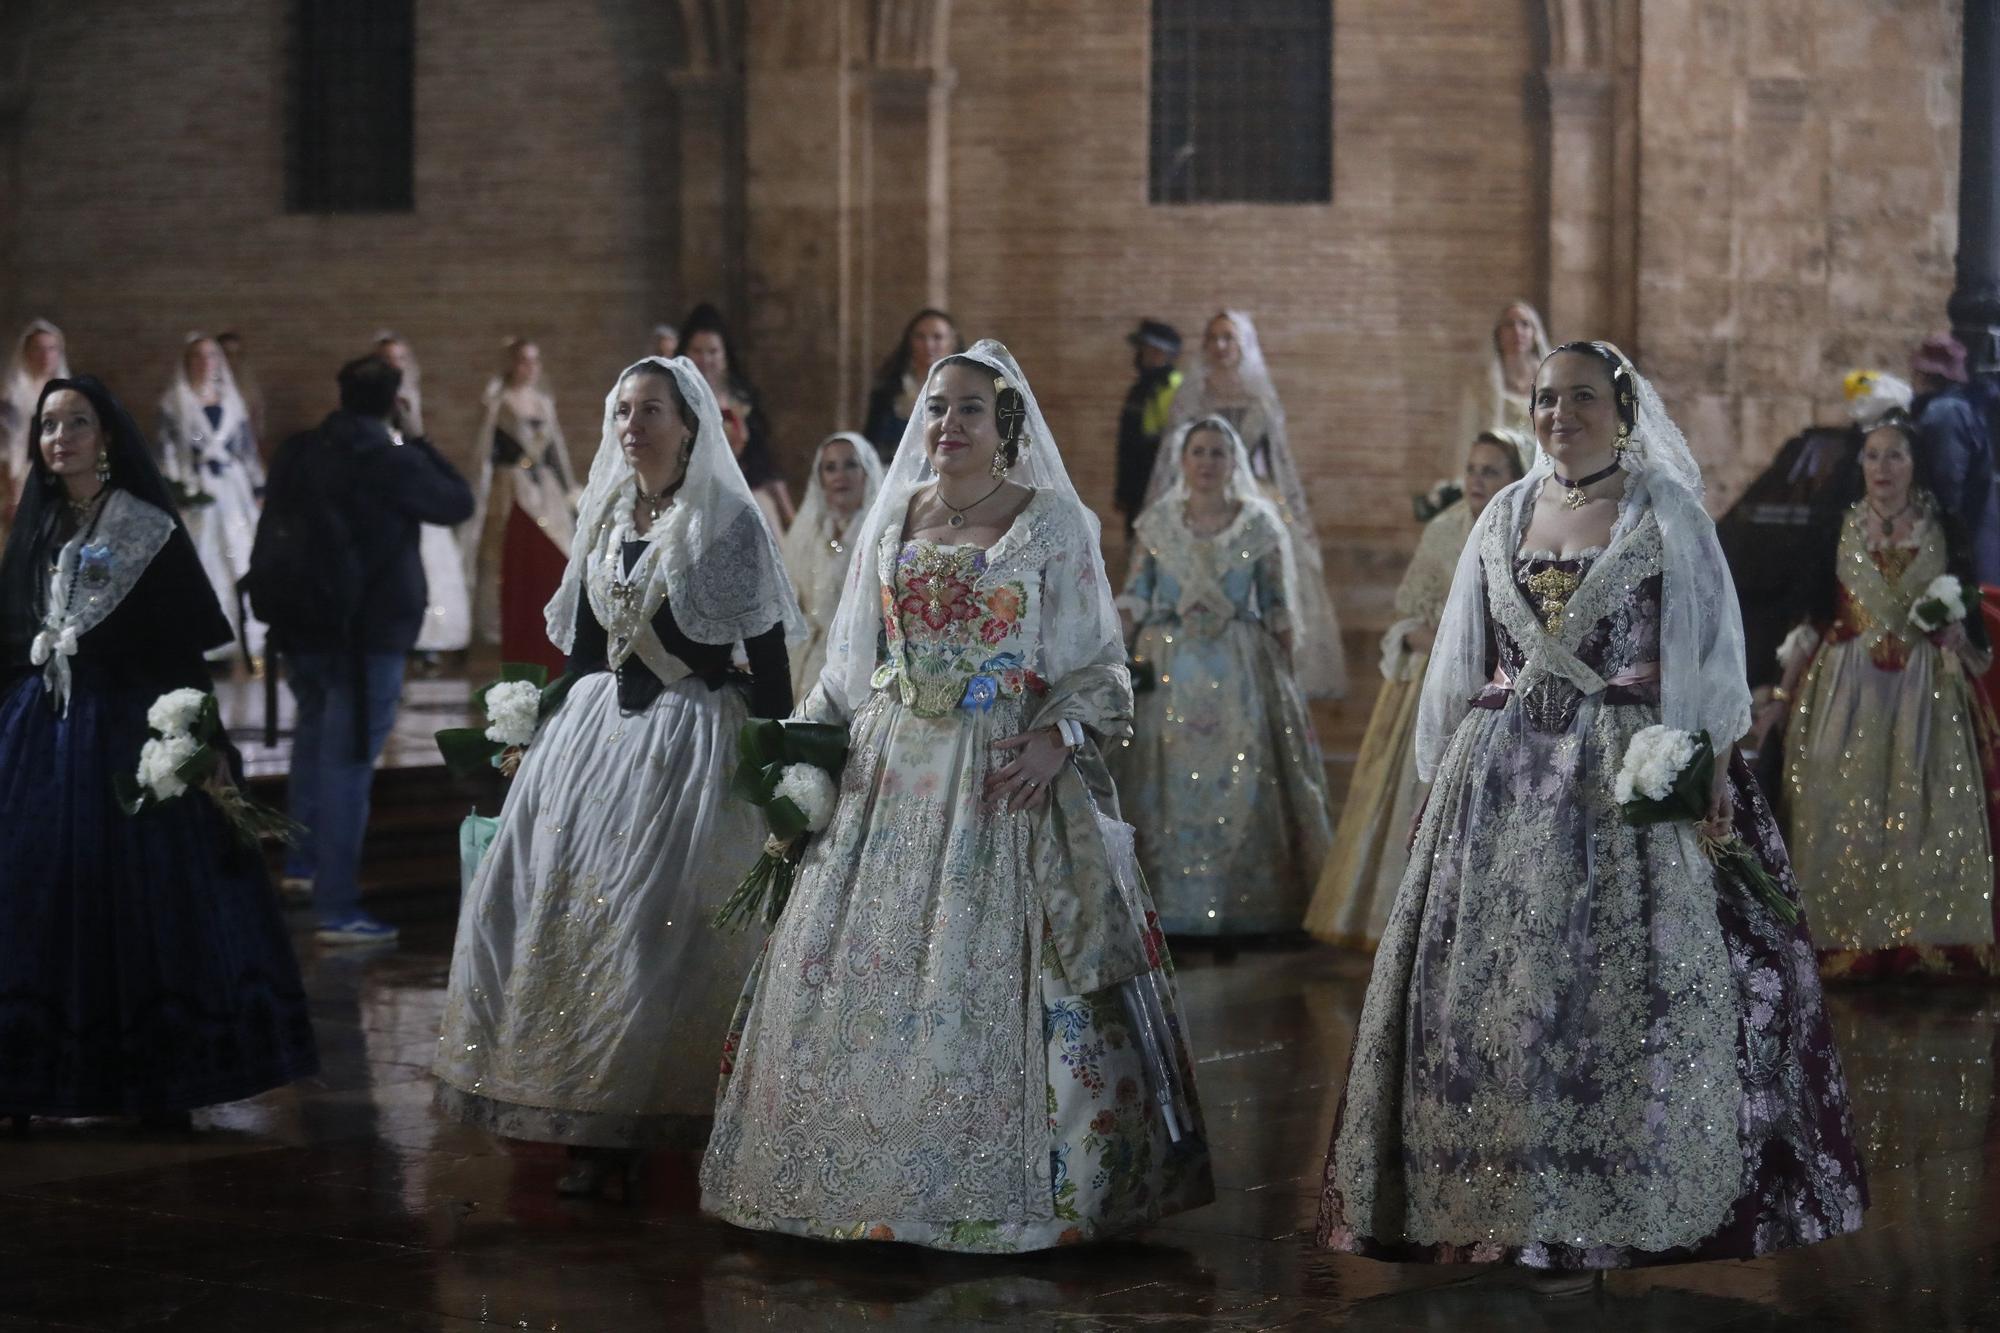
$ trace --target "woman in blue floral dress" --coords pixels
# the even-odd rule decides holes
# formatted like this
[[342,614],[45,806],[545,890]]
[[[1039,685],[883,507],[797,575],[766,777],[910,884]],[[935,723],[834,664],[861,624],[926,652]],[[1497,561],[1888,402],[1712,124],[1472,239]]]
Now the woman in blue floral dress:
[[1113,774],[1138,835],[1140,856],[1166,934],[1213,937],[1297,933],[1331,839],[1323,760],[1293,665],[1292,566],[1282,517],[1258,492],[1244,443],[1225,418],[1208,416],[1176,428],[1162,446],[1179,477],[1135,524],[1140,546],[1120,604],[1137,657],[1153,667],[1153,687],[1138,695],[1134,736],[1113,751]]
[[1166,958],[1098,747],[1128,733],[1133,699],[1093,518],[1076,497],[1017,364],[990,340],[935,365],[880,497],[864,525],[820,681],[798,715],[849,726],[851,747],[834,816],[808,849],[792,896],[747,984],[726,1051],[714,1133],[702,1168],[703,1208],[741,1226],[837,1239],[890,1239],[959,1251],[1018,1252],[1094,1238],[1209,1201],[1209,1160]]

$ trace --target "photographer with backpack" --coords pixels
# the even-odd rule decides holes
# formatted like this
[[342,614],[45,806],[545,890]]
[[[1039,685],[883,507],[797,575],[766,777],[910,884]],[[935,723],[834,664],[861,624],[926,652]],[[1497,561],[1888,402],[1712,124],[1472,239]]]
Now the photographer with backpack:
[[392,427],[402,372],[377,354],[346,363],[337,375],[341,406],[316,428],[285,441],[273,463],[245,590],[288,674],[296,706],[288,812],[308,829],[288,858],[285,877],[311,880],[322,944],[394,941],[396,929],[360,911],[357,872],[368,815],[374,764],[393,725],[402,692],[404,665],[421,629],[427,597],[419,546],[422,524],[454,525],[472,516],[474,499],[467,483],[423,438],[404,438]]

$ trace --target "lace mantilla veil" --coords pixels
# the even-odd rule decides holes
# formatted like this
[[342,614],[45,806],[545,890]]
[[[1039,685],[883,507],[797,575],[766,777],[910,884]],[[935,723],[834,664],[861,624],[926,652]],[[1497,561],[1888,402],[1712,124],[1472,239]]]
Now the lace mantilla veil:
[[[1736,595],[1713,524],[1702,505],[1703,483],[1698,463],[1654,388],[1614,345],[1600,342],[1590,345],[1629,374],[1635,400],[1635,423],[1619,462],[1629,478],[1612,539],[1617,541],[1650,510],[1658,520],[1662,540],[1661,718],[1670,728],[1707,732],[1719,756],[1750,728],[1750,707],[1743,628]],[[1420,779],[1430,782],[1471,702],[1488,681],[1486,590],[1480,556],[1488,531],[1496,524],[1510,524],[1517,544],[1523,510],[1531,506],[1554,465],[1544,450],[1527,476],[1503,489],[1482,513],[1460,557],[1425,676],[1417,723],[1416,752]],[[1495,590],[1495,595],[1515,595],[1512,587]]]
[[0,439],[0,448],[5,450],[4,458],[0,458],[0,474],[12,478],[16,488],[30,470],[28,454],[33,444],[27,438],[31,421],[37,407],[43,383],[31,374],[27,365],[27,344],[35,335],[46,334],[55,338],[61,350],[50,379],[67,379],[70,375],[64,336],[59,328],[47,320],[38,318],[28,322],[16,337],[0,388]]
[[[221,357],[218,377],[219,399],[222,415],[221,423],[210,431],[196,387],[188,380],[186,352],[197,342],[214,339],[202,330],[186,334],[167,389],[160,406],[187,430],[203,434],[226,446],[238,430],[248,428],[248,411],[226,356]],[[263,473],[261,460],[252,452],[242,460],[250,467],[254,476],[261,479]]]
[[[1285,415],[1253,320],[1246,310],[1228,309],[1218,312],[1234,326],[1241,354],[1237,372],[1242,389],[1254,406],[1267,440],[1268,483],[1275,495],[1273,503],[1288,535],[1291,611],[1297,640],[1294,653],[1300,685],[1311,698],[1340,698],[1346,694],[1347,676],[1338,620],[1328,592],[1317,531],[1289,444]],[[1214,413],[1206,357],[1196,355],[1174,400],[1172,417],[1176,427]],[[1179,477],[1179,455],[1171,431],[1156,457],[1147,492],[1149,506],[1167,491]]]
[[877,497],[857,531],[855,549],[841,603],[828,637],[828,651],[819,686],[826,698],[850,714],[869,698],[878,657],[884,599],[880,547],[890,529],[899,536],[914,492],[935,479],[924,448],[925,404],[933,381],[943,366],[958,358],[975,361],[1019,391],[1025,401],[1027,418],[1021,451],[1008,479],[1049,494],[1074,528],[1079,549],[1067,555],[1090,562],[1079,584],[1087,590],[1087,604],[1063,615],[1046,617],[1041,629],[1049,679],[1056,680],[1067,670],[1099,660],[1123,661],[1123,640],[1100,549],[1098,520],[1077,495],[1036,398],[1013,355],[998,341],[982,338],[967,351],[940,360],[930,372]]
[[[821,461],[827,448],[835,443],[847,443],[853,448],[865,477],[865,489],[858,516],[864,519],[883,486],[884,466],[873,444],[857,432],[843,431],[829,436],[819,444],[812,457],[805,494],[790,527],[779,543],[795,580],[815,564],[833,536],[832,514],[827,505],[819,473]],[[825,608],[815,608],[815,615],[825,616]]]
[[[615,411],[620,387],[635,373],[649,369],[667,375],[697,416],[697,429],[684,480],[653,532],[648,549],[623,582],[640,588],[633,626],[648,626],[672,588],[674,621],[693,641],[714,644],[736,643],[783,623],[788,641],[801,641],[809,631],[784,570],[778,544],[725,442],[719,409],[704,378],[688,359],[648,357],[621,372],[606,398],[600,441],[579,506],[566,575],[546,611],[548,637],[567,653],[573,648],[579,599],[587,595],[592,554],[604,556],[618,569],[622,543],[631,533],[631,510],[638,489],[635,474],[619,442]],[[618,660],[635,645],[618,643],[615,634],[611,653]]]
[[1266,516],[1279,539],[1287,596],[1296,597],[1297,569],[1292,543],[1287,539],[1283,518],[1277,507],[1260,494],[1244,442],[1235,427],[1225,418],[1213,416],[1194,419],[1175,426],[1163,440],[1161,458],[1172,460],[1173,479],[1158,498],[1144,510],[1135,524],[1136,534],[1151,545],[1160,545],[1148,534],[1164,523],[1180,524],[1188,492],[1180,460],[1188,438],[1199,428],[1214,430],[1228,442],[1236,461],[1226,486],[1226,496],[1241,503],[1244,510],[1230,529],[1237,529],[1254,513]]

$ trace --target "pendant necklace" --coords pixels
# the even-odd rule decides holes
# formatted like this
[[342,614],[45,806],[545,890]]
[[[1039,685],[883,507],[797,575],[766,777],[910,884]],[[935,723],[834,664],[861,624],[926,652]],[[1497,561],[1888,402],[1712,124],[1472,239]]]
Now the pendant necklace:
[[1869,501],[1867,507],[1881,524],[1881,537],[1885,540],[1889,538],[1894,528],[1895,523],[1908,513],[1914,504],[1914,500],[1906,500],[1906,504],[1893,514],[1885,516]]
[[643,506],[647,512],[648,530],[657,523],[671,500],[671,491],[665,488],[658,494],[649,493],[635,472],[634,479],[638,505]]
[[1585,488],[1610,477],[1620,469],[1621,463],[1615,461],[1601,470],[1577,480],[1569,480],[1556,471],[1549,475],[1568,491],[1563,500],[1564,508],[1572,510],[1580,509],[1591,499],[1583,493]]
[[1006,483],[1004,478],[984,495],[963,508],[953,505],[943,497],[940,488],[934,488],[933,493],[938,502],[952,512],[947,522],[948,526],[955,529],[965,526],[965,514],[977,507],[998,492]]

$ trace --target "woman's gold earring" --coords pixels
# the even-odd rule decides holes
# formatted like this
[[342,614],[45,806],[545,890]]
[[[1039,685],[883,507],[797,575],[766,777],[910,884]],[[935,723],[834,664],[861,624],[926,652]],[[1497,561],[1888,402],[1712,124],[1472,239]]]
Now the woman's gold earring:
[[1004,442],[994,452],[989,469],[990,475],[996,479],[1003,479],[1007,476],[1012,464],[1008,458],[1009,442]]
[[111,466],[107,451],[100,449],[96,463],[96,478],[101,483],[108,483],[111,476]]

